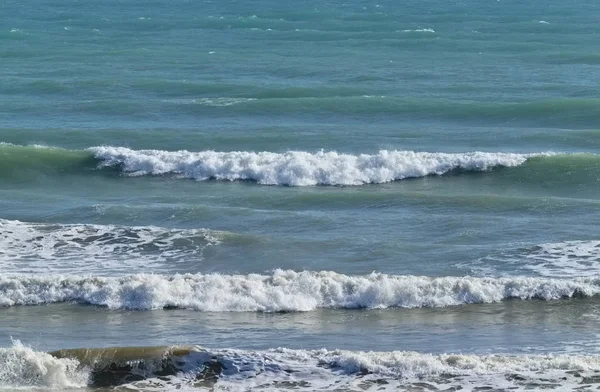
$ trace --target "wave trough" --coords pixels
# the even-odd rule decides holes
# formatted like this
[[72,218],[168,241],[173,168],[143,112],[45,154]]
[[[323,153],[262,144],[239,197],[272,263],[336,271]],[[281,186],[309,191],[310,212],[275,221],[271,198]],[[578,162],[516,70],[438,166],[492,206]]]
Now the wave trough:
[[415,276],[390,275],[375,273],[363,276],[350,276],[328,271],[315,272],[307,271],[276,270],[271,275],[246,275],[198,274],[172,275],[149,275],[141,274],[118,277],[0,275],[0,306],[34,305],[67,302],[104,306],[113,309],[147,310],[169,308],[181,308],[199,311],[222,312],[265,312],[310,311],[320,308],[360,308],[379,309],[392,308],[441,307],[480,303],[494,303],[509,299],[533,299],[548,300],[594,296],[600,294],[600,278],[554,279],[518,277],[510,278],[442,277],[434,278]]

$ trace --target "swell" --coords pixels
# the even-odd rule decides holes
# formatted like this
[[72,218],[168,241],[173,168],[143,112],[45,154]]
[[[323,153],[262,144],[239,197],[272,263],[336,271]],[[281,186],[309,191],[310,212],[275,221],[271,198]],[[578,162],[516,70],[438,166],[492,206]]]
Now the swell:
[[[600,119],[599,98],[570,98],[514,103],[483,103],[479,101],[416,100],[384,95],[379,90],[370,94],[346,96],[343,91],[339,96],[320,96],[310,91],[311,96],[294,93],[287,98],[284,93],[249,94],[200,96],[156,101],[146,101],[142,103],[119,99],[85,101],[77,105],[77,110],[88,113],[105,114],[124,114],[145,116],[162,111],[174,112],[186,115],[223,116],[264,116],[315,115],[319,116],[331,114],[380,119],[384,116],[415,120],[444,120],[478,124],[483,123],[515,124],[567,128],[571,129],[596,127]],[[339,78],[341,83],[348,83],[348,77],[357,77],[354,73]],[[293,72],[301,73],[307,70],[298,69]],[[39,110],[48,110],[46,106]],[[15,106],[14,110],[22,110]]]
[[129,91],[141,92],[164,98],[166,103],[192,103],[203,104],[201,98],[196,101],[192,98],[186,100],[180,97],[204,97],[207,95],[222,96],[221,101],[229,99],[233,101],[247,99],[283,99],[341,97],[359,97],[367,94],[369,90],[348,87],[343,85],[327,87],[298,87],[292,86],[276,87],[265,87],[261,85],[224,83],[209,83],[163,79],[143,79],[128,81],[116,81],[110,78],[99,79],[77,79],[66,82],[62,80],[58,81],[53,79],[25,80],[12,80],[4,85],[0,86],[0,93],[12,95],[33,94],[74,94],[81,90],[98,89],[109,87],[116,89],[125,88]]
[[29,146],[14,145],[7,143],[0,143],[0,176],[6,178],[22,179],[45,173],[50,174],[73,174],[91,171],[96,167],[97,162],[93,155],[83,150],[68,150],[54,147],[33,145]]
[[85,150],[69,150],[53,147],[0,144],[0,177],[12,181],[38,180],[40,176],[93,175],[160,176],[169,175],[181,178],[198,180],[252,181],[265,185],[305,186],[324,185],[346,186],[384,183],[406,179],[457,173],[489,172],[501,167],[513,167],[510,172],[501,171],[496,174],[498,181],[532,184],[536,183],[585,184],[596,184],[600,173],[600,155],[588,153],[559,154],[550,152],[522,154],[516,153],[488,152],[445,153],[392,150],[382,150],[374,154],[362,154],[356,155],[322,151],[314,153],[302,151],[292,151],[281,153],[244,151],[220,152],[210,150],[195,152],[186,151],[136,150],[123,147],[102,146],[89,148]]
[[265,312],[312,311],[319,308],[372,309],[431,307],[441,307],[483,303],[494,303],[510,299],[531,300],[552,300],[566,298],[578,298],[595,296],[600,293],[600,280],[596,278],[557,279],[525,277],[501,278],[453,277],[430,277],[373,273],[365,276],[350,276],[328,271],[313,272],[309,271],[276,270],[268,275],[230,275],[216,274],[152,275],[138,274],[121,277],[8,275],[0,275],[0,306],[37,305],[53,303],[69,302],[99,306],[115,309],[147,310],[177,308],[214,312]]
[[[264,117],[315,116],[319,120],[334,115],[360,117],[367,121],[385,116],[389,119],[421,121],[439,120],[456,122],[466,125],[512,125],[510,126],[586,129],[597,127],[600,120],[599,98],[574,98],[541,99],[533,101],[513,103],[503,102],[488,103],[498,98],[490,95],[488,86],[482,86],[479,90],[482,94],[472,100],[418,99],[390,96],[386,87],[374,90],[360,86],[354,90],[331,87],[323,89],[255,88],[252,93],[231,91],[232,87],[224,84],[222,93],[210,87],[207,93],[194,93],[195,85],[180,88],[184,93],[176,93],[177,85],[166,86],[163,91],[158,87],[143,83],[138,87],[119,87],[124,93],[111,98],[91,99],[84,97],[60,101],[60,106],[53,101],[32,104],[20,99],[6,102],[6,109],[13,113],[44,115],[51,109],[65,115],[86,114],[106,116],[130,116],[146,121],[162,114],[171,116],[204,116],[208,118],[237,117]],[[339,84],[354,84],[367,80],[379,80],[387,87],[391,81],[380,75],[364,72],[359,74],[346,72],[334,81]],[[285,74],[311,76],[331,68],[325,64],[311,72],[299,65]],[[140,100],[123,98],[133,90],[148,90],[157,97]],[[41,86],[43,92],[52,91],[56,88]],[[413,71],[412,76],[416,77],[423,76],[423,72]],[[548,91],[541,91],[535,96],[546,97]]]
[[455,172],[483,172],[499,167],[514,167],[523,165],[528,162],[539,162],[549,170],[557,170],[562,165],[585,165],[587,171],[600,171],[600,159],[595,154],[571,154],[537,153],[527,154],[492,152],[447,153],[382,150],[374,154],[355,155],[322,151],[314,153],[299,151],[291,151],[283,153],[239,151],[229,152],[204,151],[196,152],[185,151],[135,150],[124,147],[101,146],[80,150],[67,150],[58,148],[37,146],[20,146],[4,144],[0,146],[0,177],[19,181],[38,178],[42,174],[51,176],[70,174],[89,175],[94,173],[123,174],[130,176],[169,175],[201,181],[211,179],[231,181],[248,180],[267,185],[309,186],[318,185],[352,185],[375,184]]
[[150,384],[157,390],[175,390],[188,387],[234,390],[247,390],[258,385],[279,390],[309,390],[339,388],[351,390],[364,390],[369,387],[375,387],[379,390],[396,390],[399,386],[422,391],[424,386],[429,390],[458,390],[467,385],[477,390],[488,390],[503,386],[509,389],[558,389],[579,384],[599,384],[597,373],[600,369],[600,357],[591,355],[504,355],[426,354],[406,351],[372,352],[337,350],[295,350],[283,348],[264,350],[210,349],[196,346],[128,347],[66,349],[47,353],[34,350],[15,341],[12,347],[0,348],[0,387],[28,387],[57,388],[91,386],[96,387],[114,387],[122,385],[129,390],[145,390]]
[[[281,114],[314,112],[319,113],[331,113],[353,115],[387,115],[392,116],[396,115],[413,118],[440,119],[467,121],[509,121],[532,122],[536,124],[547,124],[555,126],[562,123],[566,127],[572,128],[577,124],[581,126],[594,127],[600,118],[599,99],[593,98],[567,98],[530,102],[506,103],[457,102],[442,100],[410,100],[405,98],[374,94],[372,95],[350,96],[310,97],[255,99],[245,96],[248,100],[240,101],[234,106],[221,109],[230,114]],[[216,108],[210,108],[201,101],[186,101],[197,105],[181,105],[185,101],[174,101],[173,104],[178,104],[180,111],[194,113],[214,112]]]

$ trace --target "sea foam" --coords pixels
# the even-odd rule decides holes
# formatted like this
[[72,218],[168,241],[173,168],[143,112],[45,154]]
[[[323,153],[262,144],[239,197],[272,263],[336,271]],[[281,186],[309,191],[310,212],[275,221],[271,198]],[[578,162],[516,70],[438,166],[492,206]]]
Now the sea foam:
[[143,355],[138,358],[120,359],[121,355],[100,356],[95,360],[80,364],[76,359],[56,358],[47,353],[36,351],[17,342],[12,347],[0,348],[0,388],[44,387],[49,388],[120,386],[128,390],[158,391],[169,390],[195,390],[198,386],[215,390],[251,390],[255,388],[274,390],[399,390],[492,390],[570,389],[583,385],[593,386],[600,383],[596,375],[600,370],[600,357],[591,355],[514,355],[431,354],[403,351],[373,352],[323,349],[312,350],[280,348],[261,350],[208,349],[198,346],[170,354],[160,347],[103,349],[116,354],[120,351],[148,353],[160,352],[156,358]]
[[456,266],[470,271],[471,273],[497,276],[508,273],[512,275],[517,274],[533,275],[549,278],[582,277],[592,277],[600,275],[600,240],[590,240],[586,241],[568,241],[525,246],[505,249],[498,251],[474,261],[458,263]]
[[149,267],[157,270],[173,268],[176,263],[188,262],[197,262],[203,259],[203,252],[208,246],[218,245],[225,233],[206,229],[172,229],[153,226],[127,226],[80,224],[65,224],[31,223],[12,220],[0,219],[0,263],[3,273],[23,273],[44,271],[46,273],[75,273],[84,270],[88,273],[101,273],[109,269],[114,273],[129,273],[147,271]]
[[594,278],[556,279],[520,277],[508,278],[444,277],[434,278],[418,276],[389,275],[377,273],[361,276],[350,276],[328,271],[315,272],[309,271],[275,270],[272,274],[228,275],[216,274],[154,275],[140,274],[118,277],[11,275],[0,275],[0,306],[31,305],[64,302],[72,302],[103,306],[113,309],[129,309],[144,310],[170,308],[182,308],[200,311],[262,312],[311,311],[320,308],[361,308],[380,309],[391,308],[440,307],[479,303],[492,303],[510,299],[527,300],[531,299],[550,300],[565,298],[593,296],[600,293],[600,279]]
[[247,390],[260,386],[280,387],[289,386],[296,390],[354,390],[358,391],[435,390],[509,390],[570,389],[585,384],[599,384],[594,375],[600,368],[600,356],[541,355],[533,356],[438,354],[426,354],[402,351],[382,352],[371,352],[336,350],[293,350],[281,348],[266,351],[210,350],[211,355],[226,365],[216,386],[236,390]]
[[33,349],[22,344],[18,341],[14,341],[12,347],[0,348],[0,389],[10,388],[41,387],[56,389],[73,388],[83,387],[87,385],[89,376],[88,372],[84,369],[79,368],[79,364],[76,360],[64,358],[60,359],[54,357],[46,353],[33,350]]
[[454,170],[473,171],[484,171],[497,167],[512,167],[521,165],[532,157],[549,154],[526,154],[489,152],[447,153],[382,150],[375,154],[366,154],[354,155],[322,151],[314,153],[298,151],[292,151],[284,153],[239,151],[229,152],[204,151],[200,152],[148,150],[134,150],[123,147],[103,146],[88,148],[100,162],[100,166],[116,166],[130,175],[156,175],[173,174],[197,180],[215,179],[220,180],[251,180],[267,185],[311,186],[316,185],[357,185],[375,183],[384,183],[403,179],[445,174]]
[[400,30],[398,31],[408,33],[413,32],[421,32],[432,33],[436,33],[434,32],[436,31],[431,28],[424,28],[420,29],[406,29]]

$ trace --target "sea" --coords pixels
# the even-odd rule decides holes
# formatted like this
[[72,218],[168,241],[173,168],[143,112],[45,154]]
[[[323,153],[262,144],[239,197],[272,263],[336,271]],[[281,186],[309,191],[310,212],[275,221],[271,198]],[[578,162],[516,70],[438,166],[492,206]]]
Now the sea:
[[0,0],[0,391],[455,391],[594,390],[600,388],[600,3],[596,0],[144,0]]

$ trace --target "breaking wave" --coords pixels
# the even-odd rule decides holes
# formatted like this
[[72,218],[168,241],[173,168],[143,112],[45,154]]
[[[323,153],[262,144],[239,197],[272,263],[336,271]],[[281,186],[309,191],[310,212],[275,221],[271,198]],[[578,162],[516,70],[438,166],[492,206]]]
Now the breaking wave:
[[591,387],[600,383],[600,356],[578,355],[543,355],[521,356],[500,355],[426,354],[405,351],[371,352],[336,350],[295,350],[283,348],[256,351],[225,349],[207,349],[199,346],[139,347],[58,350],[50,353],[35,351],[17,342],[11,347],[0,349],[0,387],[74,387],[88,385],[94,387],[123,387],[127,389],[148,391],[189,389],[236,390],[268,389],[273,390],[396,390],[400,388],[419,390],[502,390],[555,389],[585,385]]
[[0,177],[18,181],[29,179],[37,181],[40,172],[53,176],[63,176],[71,174],[90,175],[97,173],[137,176],[161,176],[165,175],[200,181],[206,180],[251,181],[266,185],[301,186],[329,185],[334,186],[353,186],[384,183],[406,179],[460,172],[485,172],[496,168],[524,166],[514,174],[520,180],[524,177],[528,181],[555,180],[580,182],[597,178],[600,159],[599,155],[582,153],[562,154],[550,152],[527,153],[483,152],[450,153],[383,150],[373,154],[347,154],[330,151],[309,152],[301,151],[291,151],[283,153],[242,151],[220,152],[209,150],[197,152],[186,151],[136,150],[124,147],[103,146],[91,147],[84,150],[71,150],[41,146],[20,146],[0,143]]
[[16,340],[10,348],[0,348],[0,389],[34,387],[59,388],[72,388],[83,387],[87,385],[89,376],[85,369],[81,369],[77,360],[70,358],[57,358],[47,353],[36,351]]
[[499,166],[510,167],[521,165],[532,157],[549,154],[527,154],[475,152],[458,154],[384,150],[372,155],[365,154],[353,155],[322,151],[315,153],[292,151],[284,153],[258,152],[225,152],[205,151],[201,152],[148,150],[132,150],[127,147],[94,147],[89,149],[100,162],[100,166],[119,167],[122,171],[131,175],[153,175],[174,174],[197,180],[215,179],[220,180],[251,180],[267,185],[311,186],[316,185],[358,185],[376,183],[384,183],[403,179],[445,174],[454,170],[473,171],[485,171]]
[[377,309],[394,308],[441,307],[480,303],[493,303],[511,299],[528,300],[532,299],[547,300],[595,296],[600,293],[600,278],[555,279],[522,277],[504,278],[446,277],[435,278],[415,276],[390,275],[378,273],[362,276],[350,276],[328,271],[315,272],[309,271],[275,270],[272,274],[228,275],[216,274],[154,275],[139,274],[120,277],[11,275],[0,275],[0,306],[33,305],[66,302],[103,306],[112,309],[124,309],[145,310],[171,308],[181,308],[199,311],[222,312],[269,312],[310,311],[320,308],[362,308]]

